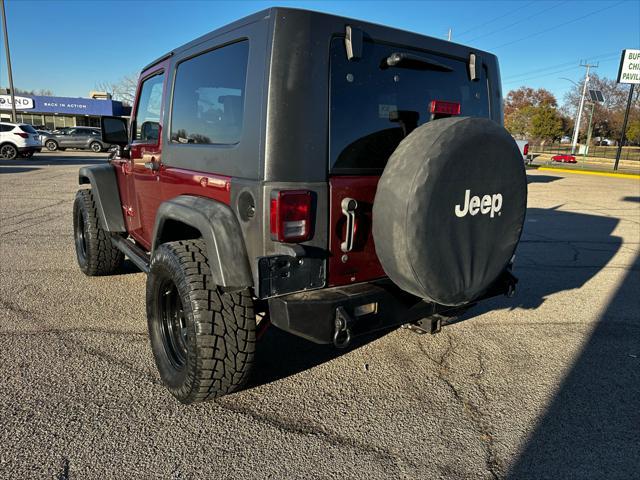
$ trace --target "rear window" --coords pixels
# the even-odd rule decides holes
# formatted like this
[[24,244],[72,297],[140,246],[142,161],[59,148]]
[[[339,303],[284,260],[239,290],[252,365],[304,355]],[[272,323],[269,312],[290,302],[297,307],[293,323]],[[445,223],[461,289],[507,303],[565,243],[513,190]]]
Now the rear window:
[[[416,127],[430,120],[429,104],[432,100],[459,102],[461,106],[460,116],[489,117],[488,83],[483,70],[479,81],[470,81],[466,62],[411,49],[371,42],[364,42],[362,58],[355,61],[349,61],[346,56],[343,38],[334,38],[331,43],[330,120],[330,168],[332,172],[347,174],[379,173],[401,140]],[[442,68],[426,65],[381,68],[381,64],[393,53],[406,53],[439,64]]]
[[36,134],[38,133],[31,125],[25,124],[19,125],[19,127],[22,131],[32,134]]

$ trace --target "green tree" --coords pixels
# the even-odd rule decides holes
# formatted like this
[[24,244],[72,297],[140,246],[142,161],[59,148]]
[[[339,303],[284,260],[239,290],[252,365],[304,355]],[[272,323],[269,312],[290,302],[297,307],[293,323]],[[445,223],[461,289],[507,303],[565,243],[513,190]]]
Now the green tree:
[[628,127],[626,133],[627,140],[632,143],[639,144],[640,142],[640,119],[629,121]]
[[530,106],[524,106],[516,110],[512,111],[510,115],[505,115],[505,127],[513,136],[520,137],[528,137],[531,133],[532,119],[536,112],[536,107]]
[[537,107],[531,121],[531,134],[534,138],[544,140],[550,140],[552,141],[561,137],[564,131],[562,119],[555,108],[544,104],[543,106]]
[[504,118],[505,126],[510,133],[516,137],[522,137],[526,138],[532,135],[533,128],[532,121],[538,109],[545,107],[556,107],[557,103],[556,99],[551,92],[543,88],[535,89],[523,86],[519,88],[509,91],[505,98],[504,105]]

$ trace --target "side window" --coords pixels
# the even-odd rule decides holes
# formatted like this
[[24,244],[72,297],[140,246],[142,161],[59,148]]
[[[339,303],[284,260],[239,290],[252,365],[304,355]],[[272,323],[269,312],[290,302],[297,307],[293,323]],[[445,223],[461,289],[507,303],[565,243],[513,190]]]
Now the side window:
[[248,41],[241,41],[200,55],[180,63],[177,67],[174,87],[170,138],[172,142],[187,144],[234,144],[239,142],[242,133],[245,90],[249,46]]
[[148,78],[143,82],[138,100],[135,119],[135,127],[133,131],[133,140],[148,141],[157,141],[159,137],[159,123],[161,110],[163,89],[164,73],[160,73]]
[[5,125],[0,125],[0,132],[8,132],[12,130],[13,128],[13,126]]

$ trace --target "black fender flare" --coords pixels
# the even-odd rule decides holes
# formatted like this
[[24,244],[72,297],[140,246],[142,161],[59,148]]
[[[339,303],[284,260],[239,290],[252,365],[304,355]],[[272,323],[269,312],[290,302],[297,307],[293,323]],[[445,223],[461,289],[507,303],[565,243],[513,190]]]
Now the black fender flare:
[[161,243],[177,239],[174,233],[168,232],[167,225],[173,221],[187,225],[199,231],[206,245],[210,268],[214,283],[219,286],[231,289],[241,289],[253,286],[253,280],[241,228],[237,219],[230,207],[223,203],[208,198],[185,195],[181,195],[164,202],[159,206],[156,216],[153,237],[152,254]]
[[107,231],[121,233],[126,231],[115,170],[111,164],[103,164],[99,165],[86,166],[79,169],[79,185],[91,184],[91,185],[98,213],[98,217],[102,228]]

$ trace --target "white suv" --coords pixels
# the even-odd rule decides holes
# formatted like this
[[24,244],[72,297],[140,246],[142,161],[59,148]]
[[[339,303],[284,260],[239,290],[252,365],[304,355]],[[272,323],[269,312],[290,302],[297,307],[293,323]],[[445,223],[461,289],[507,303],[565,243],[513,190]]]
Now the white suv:
[[25,124],[16,124],[4,122],[0,122],[0,159],[7,160],[15,159],[18,155],[29,159],[35,152],[40,152],[42,147],[39,134],[31,125]]

